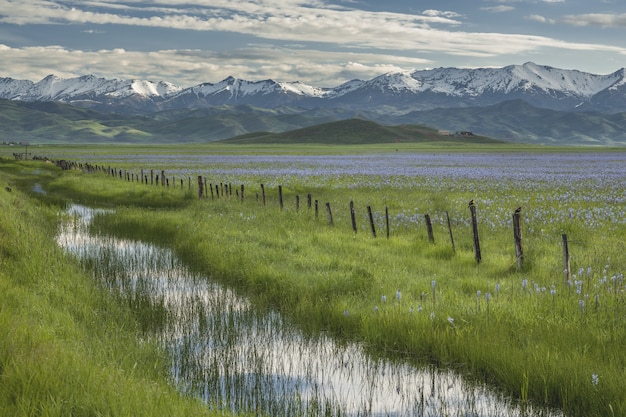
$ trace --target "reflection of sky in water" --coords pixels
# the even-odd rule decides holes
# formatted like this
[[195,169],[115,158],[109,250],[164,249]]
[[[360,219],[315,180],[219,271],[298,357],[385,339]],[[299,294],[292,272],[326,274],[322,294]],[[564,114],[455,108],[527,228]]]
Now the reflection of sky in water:
[[[514,407],[483,387],[469,385],[450,372],[438,372],[431,368],[419,369],[403,364],[369,358],[357,344],[339,346],[326,336],[306,337],[287,323],[276,312],[255,312],[246,299],[204,277],[188,272],[171,251],[140,242],[89,235],[86,230],[95,212],[81,206],[71,206],[69,221],[61,225],[57,240],[60,246],[84,260],[90,260],[102,266],[102,282],[114,291],[126,292],[129,296],[146,295],[156,304],[165,307],[169,314],[161,333],[155,336],[173,353],[172,370],[174,380],[184,390],[219,404],[224,407],[274,415],[302,414],[318,405],[320,415],[325,415],[327,405],[335,416],[339,408],[342,415],[377,416],[460,415],[485,416],[533,416],[532,412]],[[306,405],[298,405],[298,398]]]

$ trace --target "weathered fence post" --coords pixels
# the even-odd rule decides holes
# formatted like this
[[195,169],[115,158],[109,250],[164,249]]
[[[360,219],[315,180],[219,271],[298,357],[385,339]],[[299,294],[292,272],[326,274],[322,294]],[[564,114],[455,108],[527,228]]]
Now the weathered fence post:
[[478,228],[475,203],[473,199],[469,202],[469,206],[471,214],[472,225],[473,237],[474,245],[475,259],[479,264],[482,258],[481,255],[480,244],[478,232]]
[[311,209],[312,205],[312,197],[311,193],[308,193],[307,196],[307,208],[310,209]]
[[280,207],[282,210],[284,206],[283,204],[283,200],[282,185],[280,185],[278,186],[279,196],[279,201]]
[[151,169],[150,174],[150,184],[153,185],[154,183],[154,170]]
[[428,239],[430,243],[434,243],[434,237],[431,219],[429,214],[425,214],[425,221],[427,229]]
[[370,224],[373,237],[376,238],[376,230],[372,213],[371,206],[367,206],[367,208]]
[[354,205],[353,201],[350,201],[350,205],[349,203],[350,209],[351,219],[353,232],[356,233],[357,233],[357,229],[355,213]]
[[451,227],[451,223],[448,211],[446,211],[447,224],[450,238],[453,251],[454,253],[455,251],[455,246],[452,229]]
[[388,206],[386,206],[385,209],[385,214],[386,232],[386,236],[388,240],[390,236],[390,228],[389,213]]
[[315,218],[318,218],[319,210],[319,206],[317,198],[314,203],[315,207],[314,206],[315,210]]
[[165,171],[163,170],[161,170],[161,185],[164,186],[165,186],[166,181],[165,176]]
[[244,199],[244,184],[241,184],[241,200],[243,203]]
[[563,259],[564,263],[564,272],[566,280],[566,282],[570,282],[571,280],[571,273],[570,256],[568,246],[568,241],[567,234],[562,234]]
[[265,205],[265,187],[262,183],[261,186],[261,199],[263,202],[264,207]]
[[522,240],[521,217],[520,213],[521,211],[521,207],[517,208],[512,216],[513,222],[513,226],[514,238],[516,257],[517,270],[520,271],[523,265],[523,251]]
[[326,206],[327,216],[329,223],[332,226],[334,224],[333,221],[332,213],[330,205],[329,201],[328,203],[327,201]]
[[201,175],[198,175],[197,179],[198,185],[198,198],[202,198],[203,194],[203,189],[204,189],[202,177]]

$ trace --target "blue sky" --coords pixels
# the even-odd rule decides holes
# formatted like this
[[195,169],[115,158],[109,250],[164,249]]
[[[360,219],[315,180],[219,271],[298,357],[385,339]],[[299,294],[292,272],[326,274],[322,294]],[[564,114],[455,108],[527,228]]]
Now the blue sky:
[[160,1],[116,0],[0,0],[0,76],[37,81],[49,74],[67,77],[89,74],[109,78],[133,78],[168,81],[183,87],[206,82],[217,82],[229,76],[255,81],[269,78],[279,81],[301,81],[318,87],[331,87],[352,79],[367,79],[392,71],[446,67],[499,67],[531,61],[539,64],[600,74],[608,74],[626,66],[626,2],[619,0],[434,0],[423,1],[379,0],[164,0]]

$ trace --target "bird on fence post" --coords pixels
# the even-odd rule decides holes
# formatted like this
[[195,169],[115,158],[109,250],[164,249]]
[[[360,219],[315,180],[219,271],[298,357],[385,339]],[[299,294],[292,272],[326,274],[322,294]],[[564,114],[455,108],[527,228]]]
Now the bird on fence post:
[[475,199],[471,199],[469,202],[468,207],[471,207],[475,205],[474,200]]
[[515,214],[520,214],[520,213],[522,209],[521,205],[520,207],[519,207],[515,210]]

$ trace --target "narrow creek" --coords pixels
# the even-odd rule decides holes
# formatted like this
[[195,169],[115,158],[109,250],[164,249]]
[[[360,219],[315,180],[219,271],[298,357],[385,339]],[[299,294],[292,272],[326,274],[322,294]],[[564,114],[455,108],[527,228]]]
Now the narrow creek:
[[358,344],[341,345],[324,335],[308,338],[276,313],[255,311],[248,300],[212,280],[210,276],[200,276],[189,271],[171,251],[147,243],[91,234],[89,228],[91,220],[102,211],[73,204],[69,209],[69,220],[59,227],[57,243],[68,252],[76,256],[95,279],[147,318],[146,335],[164,346],[170,354],[172,382],[185,394],[201,397],[211,408],[277,416],[442,416],[561,416],[555,412],[520,405],[495,393],[483,386],[468,383],[453,373],[429,368],[417,368],[402,363],[370,358]]

